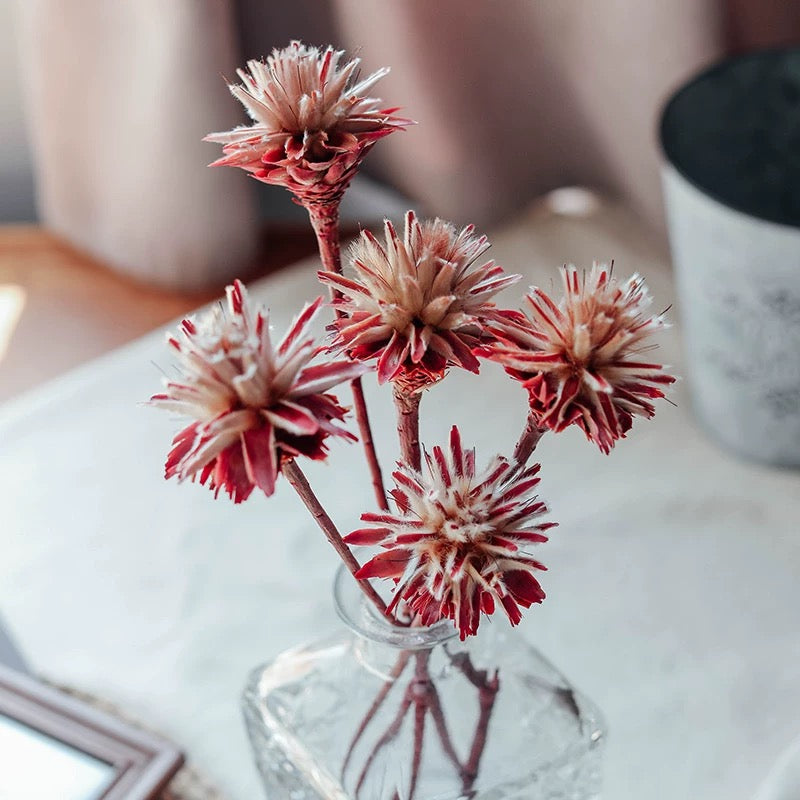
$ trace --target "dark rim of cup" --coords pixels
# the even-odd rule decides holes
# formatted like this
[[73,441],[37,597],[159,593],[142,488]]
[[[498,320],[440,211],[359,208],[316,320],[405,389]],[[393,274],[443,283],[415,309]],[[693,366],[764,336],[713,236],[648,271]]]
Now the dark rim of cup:
[[673,92],[663,105],[658,124],[658,136],[662,154],[666,162],[690,184],[702,193],[728,208],[754,218],[793,229],[800,227],[800,220],[791,220],[758,210],[746,204],[737,202],[725,194],[705,185],[683,167],[675,156],[667,131],[670,116],[683,98],[702,82],[733,67],[749,61],[763,61],[790,54],[800,54],[800,46],[789,46],[764,49],[749,53],[732,56],[716,62],[703,69]]

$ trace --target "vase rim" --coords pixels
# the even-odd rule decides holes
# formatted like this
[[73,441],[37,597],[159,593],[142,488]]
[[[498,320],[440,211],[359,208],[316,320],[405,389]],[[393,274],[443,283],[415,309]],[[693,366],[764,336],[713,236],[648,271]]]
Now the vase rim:
[[380,614],[373,604],[369,602],[356,581],[344,565],[339,565],[333,583],[333,596],[335,610],[344,623],[357,635],[370,641],[404,650],[420,650],[429,649],[454,638],[459,634],[451,620],[445,619],[425,627],[405,627],[392,624]]

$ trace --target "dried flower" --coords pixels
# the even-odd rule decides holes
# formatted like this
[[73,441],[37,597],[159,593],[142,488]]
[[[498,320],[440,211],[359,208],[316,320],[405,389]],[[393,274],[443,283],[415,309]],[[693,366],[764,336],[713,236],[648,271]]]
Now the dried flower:
[[271,341],[267,310],[252,307],[243,284],[237,281],[227,288],[227,312],[220,304],[194,321],[188,318],[182,322],[181,339],[172,337],[168,340],[178,354],[181,380],[166,382],[165,391],[150,398],[153,404],[196,420],[176,435],[166,463],[166,477],[197,479],[217,493],[223,488],[236,503],[246,500],[256,486],[271,496],[283,461],[300,456],[322,460],[328,452],[324,441],[331,435],[354,440],[354,436],[334,423],[343,419],[345,412],[333,395],[325,393],[330,387],[363,373],[363,366],[343,361],[331,361],[310,366],[308,362],[320,351],[308,329],[322,303],[321,297],[304,308],[276,348]]
[[607,454],[618,439],[625,437],[635,415],[650,417],[656,412],[651,400],[664,397],[663,386],[673,383],[675,378],[665,373],[663,365],[643,362],[638,357],[652,346],[645,343],[651,334],[666,325],[663,315],[647,316],[645,311],[650,301],[643,279],[636,274],[621,285],[612,275],[612,268],[595,264],[587,277],[572,266],[561,268],[565,292],[559,307],[541,289],[534,287],[526,297],[528,316],[505,320],[494,330],[500,340],[481,349],[481,354],[501,363],[528,391],[531,414],[538,426],[558,432],[573,424],[580,426],[588,438]]
[[539,464],[519,472],[504,458],[497,455],[482,474],[476,477],[474,449],[464,451],[457,427],[451,428],[449,453],[435,446],[431,457],[426,452],[427,478],[402,463],[393,475],[397,487],[391,492],[399,510],[399,515],[366,513],[361,518],[374,526],[354,531],[344,539],[350,544],[382,546],[385,550],[361,567],[358,578],[392,577],[397,584],[390,610],[403,598],[426,626],[446,617],[454,620],[462,639],[477,632],[481,613],[492,614],[497,603],[502,606],[513,626],[521,620],[521,609],[543,601],[545,595],[534,574],[545,567],[522,550],[529,544],[548,541],[543,532],[555,524],[533,522],[548,509],[533,493],[538,483]]
[[353,59],[340,67],[338,63],[344,53],[328,46],[324,51],[293,40],[287,48],[273,50],[265,61],[252,60],[247,63],[248,70],[236,70],[243,83],[229,86],[231,92],[243,105],[255,124],[208,135],[204,140],[223,144],[224,156],[212,164],[241,167],[263,182],[286,186],[303,205],[337,202],[353,177],[361,160],[378,139],[408,125],[411,121],[395,116],[396,108],[379,109],[379,99],[363,96],[389,69],[381,69],[360,82],[355,81],[360,59]]
[[320,279],[337,289],[342,295],[335,303],[342,314],[335,323],[337,334],[334,344],[345,349],[352,358],[360,361],[377,358],[378,382],[402,381],[415,388],[424,387],[442,378],[448,366],[457,366],[478,373],[480,363],[472,351],[486,335],[486,320],[494,317],[496,310],[490,298],[519,279],[519,275],[507,275],[491,260],[477,268],[472,265],[489,246],[486,237],[476,237],[472,225],[459,231],[452,225],[439,219],[420,222],[410,210],[406,215],[404,238],[400,240],[391,222],[385,221],[385,247],[368,231],[364,231],[351,248],[352,278],[330,272],[319,272]]

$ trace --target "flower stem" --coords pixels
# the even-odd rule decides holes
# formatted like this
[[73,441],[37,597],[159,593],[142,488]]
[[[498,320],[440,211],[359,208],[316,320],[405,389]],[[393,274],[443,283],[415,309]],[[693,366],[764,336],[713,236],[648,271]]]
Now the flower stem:
[[407,392],[395,384],[394,389],[394,398],[397,411],[397,429],[402,459],[407,464],[417,471],[421,471],[421,451],[419,439],[419,408],[422,394],[418,392],[413,393]]
[[[339,229],[339,203],[313,204],[307,206],[310,220],[316,236],[321,260],[324,270],[342,274]],[[380,466],[372,435],[362,383],[360,376],[351,382],[355,414],[377,504],[383,510],[389,509]],[[332,290],[332,300],[338,296],[338,292]]]
[[546,429],[539,427],[531,413],[529,413],[526,422],[525,427],[515,447],[514,454],[514,460],[517,466],[521,468],[525,466],[534,451]]
[[355,414],[359,430],[360,439],[362,443],[367,461],[376,502],[382,510],[388,511],[389,507],[383,481],[382,473],[372,435],[366,402],[360,376],[351,382]]
[[383,686],[365,715],[352,739],[341,768],[341,774],[343,778],[356,746],[369,725],[405,668],[411,656],[410,651],[402,651],[395,664],[386,679]]
[[[358,798],[374,762],[380,751],[396,738],[400,731],[404,720],[413,706],[414,711],[413,736],[413,746],[409,785],[403,797],[413,800],[416,792],[420,768],[422,763],[426,716],[431,715],[443,749],[463,784],[467,782],[467,776],[454,749],[444,716],[439,694],[429,670],[430,651],[414,652],[415,663],[414,676],[406,687],[397,713],[373,746],[360,772],[355,789],[355,797]],[[367,726],[405,668],[412,654],[408,651],[403,651],[390,674],[388,681],[371,705],[352,742],[342,769],[343,776],[357,742],[363,734]]]
[[479,715],[475,731],[467,760],[461,772],[462,780],[462,791],[463,795],[469,795],[479,773],[480,763],[487,742],[489,723],[500,686],[499,674],[496,670],[490,679],[488,670],[475,668],[468,653],[451,654],[445,645],[444,650],[451,662],[479,692]]
[[402,726],[403,721],[411,706],[413,701],[413,697],[411,691],[412,683],[407,689],[402,700],[399,710],[389,726],[376,743],[365,763],[359,776],[355,789],[355,797],[358,798],[362,788],[368,776],[372,764],[382,749],[388,745],[398,734]]
[[339,202],[324,204],[314,204],[306,206],[312,226],[316,236],[321,260],[324,270],[342,274],[339,232]]
[[[342,538],[335,525],[320,503],[310,486],[303,472],[294,460],[289,460],[282,466],[282,472],[293,487],[317,523],[348,569],[355,576],[361,567]],[[367,579],[356,579],[362,590],[367,597],[386,618],[393,620],[386,605]]]
[[[432,717],[443,749],[445,753],[458,772],[463,775],[463,769],[454,748],[451,736],[444,715],[439,694],[431,677],[428,675],[431,685],[431,689],[428,702],[430,711]],[[427,662],[425,667],[427,671]]]
[[[415,714],[412,761],[408,793],[409,800],[414,800],[422,757],[425,728],[425,718],[429,705],[420,698],[415,702]],[[432,683],[428,674],[427,661],[429,654],[417,654],[417,660],[415,680],[418,692],[429,691]]]
[[481,759],[486,746],[489,724],[499,687],[499,680],[497,672],[491,679],[487,680],[485,674],[483,682],[479,689],[479,702],[480,710],[477,724],[469,755],[463,771],[462,786],[462,792],[468,796],[471,791],[479,773]]

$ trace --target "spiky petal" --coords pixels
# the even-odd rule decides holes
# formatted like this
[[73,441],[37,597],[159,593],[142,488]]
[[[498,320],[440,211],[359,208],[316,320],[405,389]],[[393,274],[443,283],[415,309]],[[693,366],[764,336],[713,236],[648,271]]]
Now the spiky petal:
[[611,267],[596,263],[587,276],[571,265],[561,269],[565,294],[558,305],[541,289],[536,287],[525,297],[527,316],[507,319],[494,329],[499,341],[482,348],[481,354],[498,362],[528,390],[530,409],[537,426],[558,432],[573,424],[582,428],[588,438],[607,454],[618,439],[623,438],[631,427],[634,416],[652,417],[656,411],[652,400],[665,397],[663,387],[676,381],[662,365],[643,360],[642,355],[652,347],[649,341],[652,334],[666,325],[663,315],[650,316],[645,312],[651,301],[642,278],[636,274],[621,284],[613,277]]
[[220,304],[196,318],[183,320],[180,336],[168,338],[178,357],[179,379],[166,382],[164,391],[151,397],[152,404],[194,419],[176,435],[166,463],[166,478],[199,480],[217,494],[223,488],[236,503],[246,500],[256,486],[268,496],[272,494],[283,460],[304,456],[313,459],[323,459],[327,452],[325,441],[329,435],[355,440],[355,436],[336,424],[344,418],[345,411],[327,390],[364,372],[363,366],[344,361],[308,364],[319,352],[309,328],[321,305],[321,298],[305,307],[276,347],[272,344],[267,310],[252,306],[243,283],[237,281],[227,289],[227,310]]
[[490,616],[499,604],[514,626],[521,620],[521,609],[543,601],[545,594],[535,576],[544,566],[525,551],[530,545],[546,541],[545,531],[555,524],[535,521],[548,510],[533,492],[539,482],[539,464],[519,472],[504,457],[496,456],[482,473],[476,474],[474,449],[464,450],[457,427],[452,427],[448,450],[434,446],[431,455],[426,454],[427,476],[423,476],[402,463],[393,475],[397,487],[391,492],[398,508],[397,515],[366,513],[361,518],[371,526],[352,532],[344,540],[353,545],[380,545],[384,550],[364,565],[358,574],[359,578],[386,577],[397,582],[390,610],[403,598],[426,625],[447,617],[454,621],[462,639],[477,632],[482,613]]
[[449,366],[457,366],[478,373],[480,363],[471,350],[487,336],[486,322],[497,313],[491,297],[518,280],[520,276],[507,274],[491,260],[478,267],[473,263],[490,247],[486,237],[475,235],[473,225],[460,230],[440,219],[419,222],[412,210],[406,214],[404,235],[401,239],[390,221],[385,220],[385,244],[381,243],[368,231],[363,231],[350,250],[352,276],[344,276],[331,272],[319,272],[320,280],[334,287],[342,296],[335,302],[341,314],[334,324],[337,335],[333,345],[345,349],[352,358],[361,361],[376,359],[379,382],[402,381],[418,389],[441,379]]
[[254,123],[249,126],[239,126],[231,131],[210,134],[204,140],[222,144],[224,156],[211,165],[241,167],[262,182],[286,186],[303,205],[337,202],[353,177],[362,159],[377,140],[408,125],[412,121],[396,116],[394,108],[379,109],[380,100],[364,95],[389,69],[380,70],[360,81],[356,80],[360,59],[352,59],[340,67],[339,62],[344,53],[328,47],[323,50],[293,40],[287,48],[273,50],[265,61],[249,60],[246,70],[236,70],[243,83],[229,86],[231,93],[242,103]]

